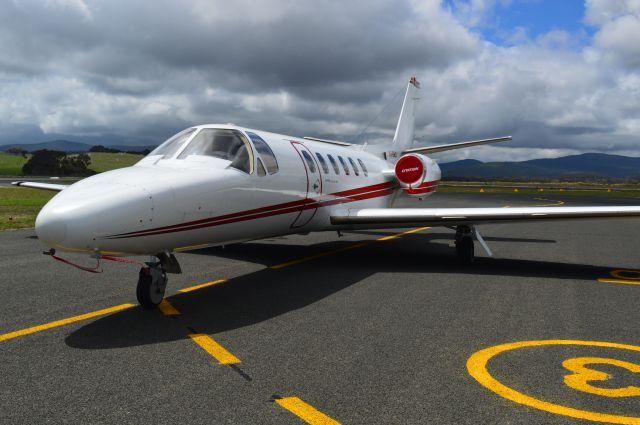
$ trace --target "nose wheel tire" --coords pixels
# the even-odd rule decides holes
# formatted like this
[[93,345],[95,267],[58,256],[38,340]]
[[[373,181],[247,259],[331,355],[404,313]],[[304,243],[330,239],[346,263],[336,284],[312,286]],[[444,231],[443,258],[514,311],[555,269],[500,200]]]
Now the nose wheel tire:
[[165,290],[168,280],[165,272],[160,267],[142,267],[139,273],[139,278],[136,293],[137,299],[141,306],[146,309],[154,309],[159,305],[164,297]]
[[457,255],[461,262],[468,264],[473,263],[474,259],[474,242],[471,236],[464,236],[459,239],[456,243],[456,249]]

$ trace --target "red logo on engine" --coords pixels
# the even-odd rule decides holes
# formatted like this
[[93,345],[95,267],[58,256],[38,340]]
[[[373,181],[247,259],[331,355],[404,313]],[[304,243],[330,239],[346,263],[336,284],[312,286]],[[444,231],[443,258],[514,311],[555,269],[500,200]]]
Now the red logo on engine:
[[422,161],[417,157],[413,155],[407,155],[400,158],[395,165],[395,174],[399,181],[406,184],[411,184],[420,180],[424,173],[424,166]]

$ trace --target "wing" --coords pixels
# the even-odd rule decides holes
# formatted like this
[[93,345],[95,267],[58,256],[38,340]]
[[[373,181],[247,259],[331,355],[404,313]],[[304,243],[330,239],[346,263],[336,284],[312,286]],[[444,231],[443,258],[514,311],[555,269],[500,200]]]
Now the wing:
[[45,190],[56,191],[61,191],[68,187],[67,185],[54,184],[34,182],[28,182],[18,181],[16,182],[12,182],[12,186],[13,185],[21,187],[26,187]]
[[584,207],[527,207],[505,208],[395,208],[348,210],[331,215],[331,223],[337,225],[354,225],[365,227],[409,227],[413,225],[444,226],[470,224],[551,220],[606,218],[640,217],[640,206],[588,206]]
[[481,145],[497,143],[504,142],[513,140],[511,136],[501,137],[488,139],[478,140],[473,141],[461,142],[451,144],[422,147],[407,149],[402,152],[403,154],[410,153],[422,153],[427,154],[451,150],[464,148]]

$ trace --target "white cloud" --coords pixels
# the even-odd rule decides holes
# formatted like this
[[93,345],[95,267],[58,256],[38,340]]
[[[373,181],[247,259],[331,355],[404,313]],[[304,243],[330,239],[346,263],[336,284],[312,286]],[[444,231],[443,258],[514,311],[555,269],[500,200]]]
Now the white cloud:
[[[455,13],[436,0],[373,0],[366,5],[339,1],[319,2],[284,0],[226,2],[197,0],[150,3],[140,1],[29,0],[6,4],[0,13],[0,138],[0,143],[41,141],[53,135],[74,138],[108,136],[129,141],[158,142],[181,127],[204,122],[228,122],[285,133],[352,140],[399,91],[410,75],[417,75],[423,84],[416,134],[421,144],[514,134],[511,145],[448,153],[446,158],[515,159],[590,151],[640,154],[638,139],[640,100],[640,42],[640,0],[588,1],[585,20],[597,30],[592,41],[582,48],[573,35],[558,29],[531,40],[525,30],[512,34],[511,43],[501,46],[482,40],[476,29],[488,24],[493,9],[507,0],[455,1]],[[401,100],[400,95],[358,141],[388,140],[392,135]]]
[[599,27],[629,14],[636,15],[640,14],[640,0],[586,0],[585,3],[586,6],[585,21],[589,24]]
[[595,46],[601,49],[606,57],[614,61],[618,61],[627,66],[636,68],[640,67],[640,16],[626,15],[606,23],[602,27],[595,36]]

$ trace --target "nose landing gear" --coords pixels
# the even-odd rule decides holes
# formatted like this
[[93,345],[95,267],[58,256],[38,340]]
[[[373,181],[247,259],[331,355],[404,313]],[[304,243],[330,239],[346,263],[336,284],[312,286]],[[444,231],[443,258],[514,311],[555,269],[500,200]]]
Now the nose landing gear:
[[168,279],[163,269],[159,265],[152,264],[148,267],[144,267],[140,269],[138,282],[136,292],[137,299],[141,306],[146,309],[154,309],[159,305],[164,297],[164,295]]
[[159,262],[149,262],[146,267],[140,269],[138,282],[136,292],[137,299],[141,306],[146,309],[154,309],[161,303],[164,297],[166,287],[168,282],[167,273],[182,273],[174,254],[162,253],[157,255]]

